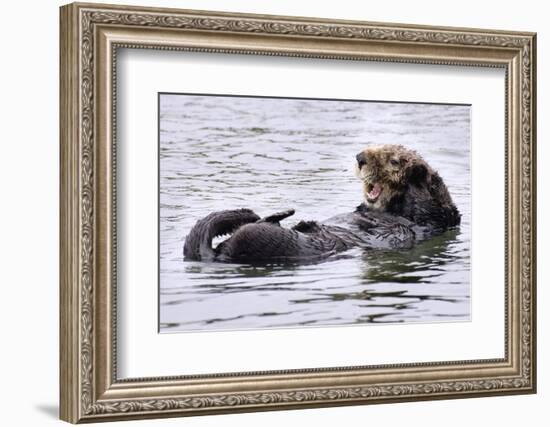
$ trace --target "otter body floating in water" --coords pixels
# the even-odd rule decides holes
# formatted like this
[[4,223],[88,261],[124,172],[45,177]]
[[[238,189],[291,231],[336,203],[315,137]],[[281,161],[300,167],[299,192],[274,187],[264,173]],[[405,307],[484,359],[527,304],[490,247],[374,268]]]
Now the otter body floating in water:
[[[230,262],[279,261],[303,261],[322,258],[356,247],[368,249],[394,249],[411,247],[416,243],[460,224],[460,215],[439,175],[415,152],[399,145],[370,146],[356,156],[357,175],[363,182],[365,201],[353,212],[336,216],[320,222],[312,221],[302,221],[290,229],[282,227],[279,222],[295,213],[292,209],[261,218],[250,209],[225,210],[213,213],[199,220],[185,239],[184,256],[186,260]],[[213,248],[211,243],[214,237],[230,234],[228,238]]]

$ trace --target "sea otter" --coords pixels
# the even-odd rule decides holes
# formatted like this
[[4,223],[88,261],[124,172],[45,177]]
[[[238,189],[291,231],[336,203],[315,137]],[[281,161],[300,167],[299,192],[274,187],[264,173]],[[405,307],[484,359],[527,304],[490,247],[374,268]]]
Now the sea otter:
[[[356,173],[363,183],[364,201],[353,212],[336,216],[323,221],[302,221],[291,228],[285,228],[280,225],[281,221],[295,213],[292,209],[261,218],[250,209],[229,210],[212,213],[196,223],[185,240],[184,251],[184,260],[194,260],[230,262],[283,261],[305,261],[313,259],[321,259],[357,246],[367,249],[409,248],[417,242],[459,225],[460,215],[441,177],[418,153],[399,145],[377,145],[368,147],[356,155]],[[212,238],[227,234],[231,236],[212,248]]]

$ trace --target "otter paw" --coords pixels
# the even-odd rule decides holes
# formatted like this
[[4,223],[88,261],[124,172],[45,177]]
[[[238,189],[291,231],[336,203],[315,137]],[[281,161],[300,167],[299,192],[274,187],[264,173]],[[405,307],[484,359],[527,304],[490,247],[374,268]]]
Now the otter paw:
[[267,222],[272,223],[277,223],[293,215],[294,215],[295,211],[294,209],[289,209],[284,211],[278,212],[260,219],[256,222],[259,223]]

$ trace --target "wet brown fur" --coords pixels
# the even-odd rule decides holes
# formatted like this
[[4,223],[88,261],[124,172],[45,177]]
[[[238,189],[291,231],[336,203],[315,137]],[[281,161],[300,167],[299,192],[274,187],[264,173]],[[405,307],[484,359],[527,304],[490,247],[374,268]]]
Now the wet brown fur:
[[[362,179],[366,201],[350,213],[337,215],[322,222],[303,221],[291,228],[282,227],[279,222],[293,214],[295,210],[289,210],[261,218],[249,209],[243,209],[215,212],[199,220],[186,238],[184,249],[185,259],[198,260],[211,260],[223,262],[248,262],[262,260],[311,260],[324,258],[357,246],[367,249],[386,249],[409,248],[416,242],[433,236],[459,224],[460,216],[441,177],[416,152],[399,145],[379,145],[368,147],[356,156],[358,176]],[[212,249],[212,238],[230,233],[228,238]],[[372,190],[375,183],[382,188],[378,196]]]
[[[357,174],[363,182],[363,190],[365,198],[365,205],[371,210],[381,211],[403,216],[419,224],[430,224],[445,227],[459,225],[460,217],[446,186],[439,175],[416,151],[408,149],[400,145],[372,145],[362,151],[364,164],[357,168]],[[376,182],[382,189],[380,195],[374,202],[369,200],[368,193]]]

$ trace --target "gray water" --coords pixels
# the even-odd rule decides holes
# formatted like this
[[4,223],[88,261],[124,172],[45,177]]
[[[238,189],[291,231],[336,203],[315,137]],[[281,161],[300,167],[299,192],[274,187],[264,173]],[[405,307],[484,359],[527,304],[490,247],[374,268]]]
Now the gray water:
[[[160,332],[166,332],[411,322],[465,321],[470,319],[470,106],[206,96],[160,94]],[[442,176],[462,216],[460,228],[424,242],[409,250],[383,251],[351,250],[325,262],[306,265],[265,265],[261,266],[183,261],[182,253],[185,236],[198,219],[216,210],[249,207],[261,216],[293,207],[297,213],[282,223],[287,228],[301,220],[322,220],[337,214],[352,211],[362,200],[361,182],[354,176],[354,156],[367,144],[398,143],[418,151]]]

